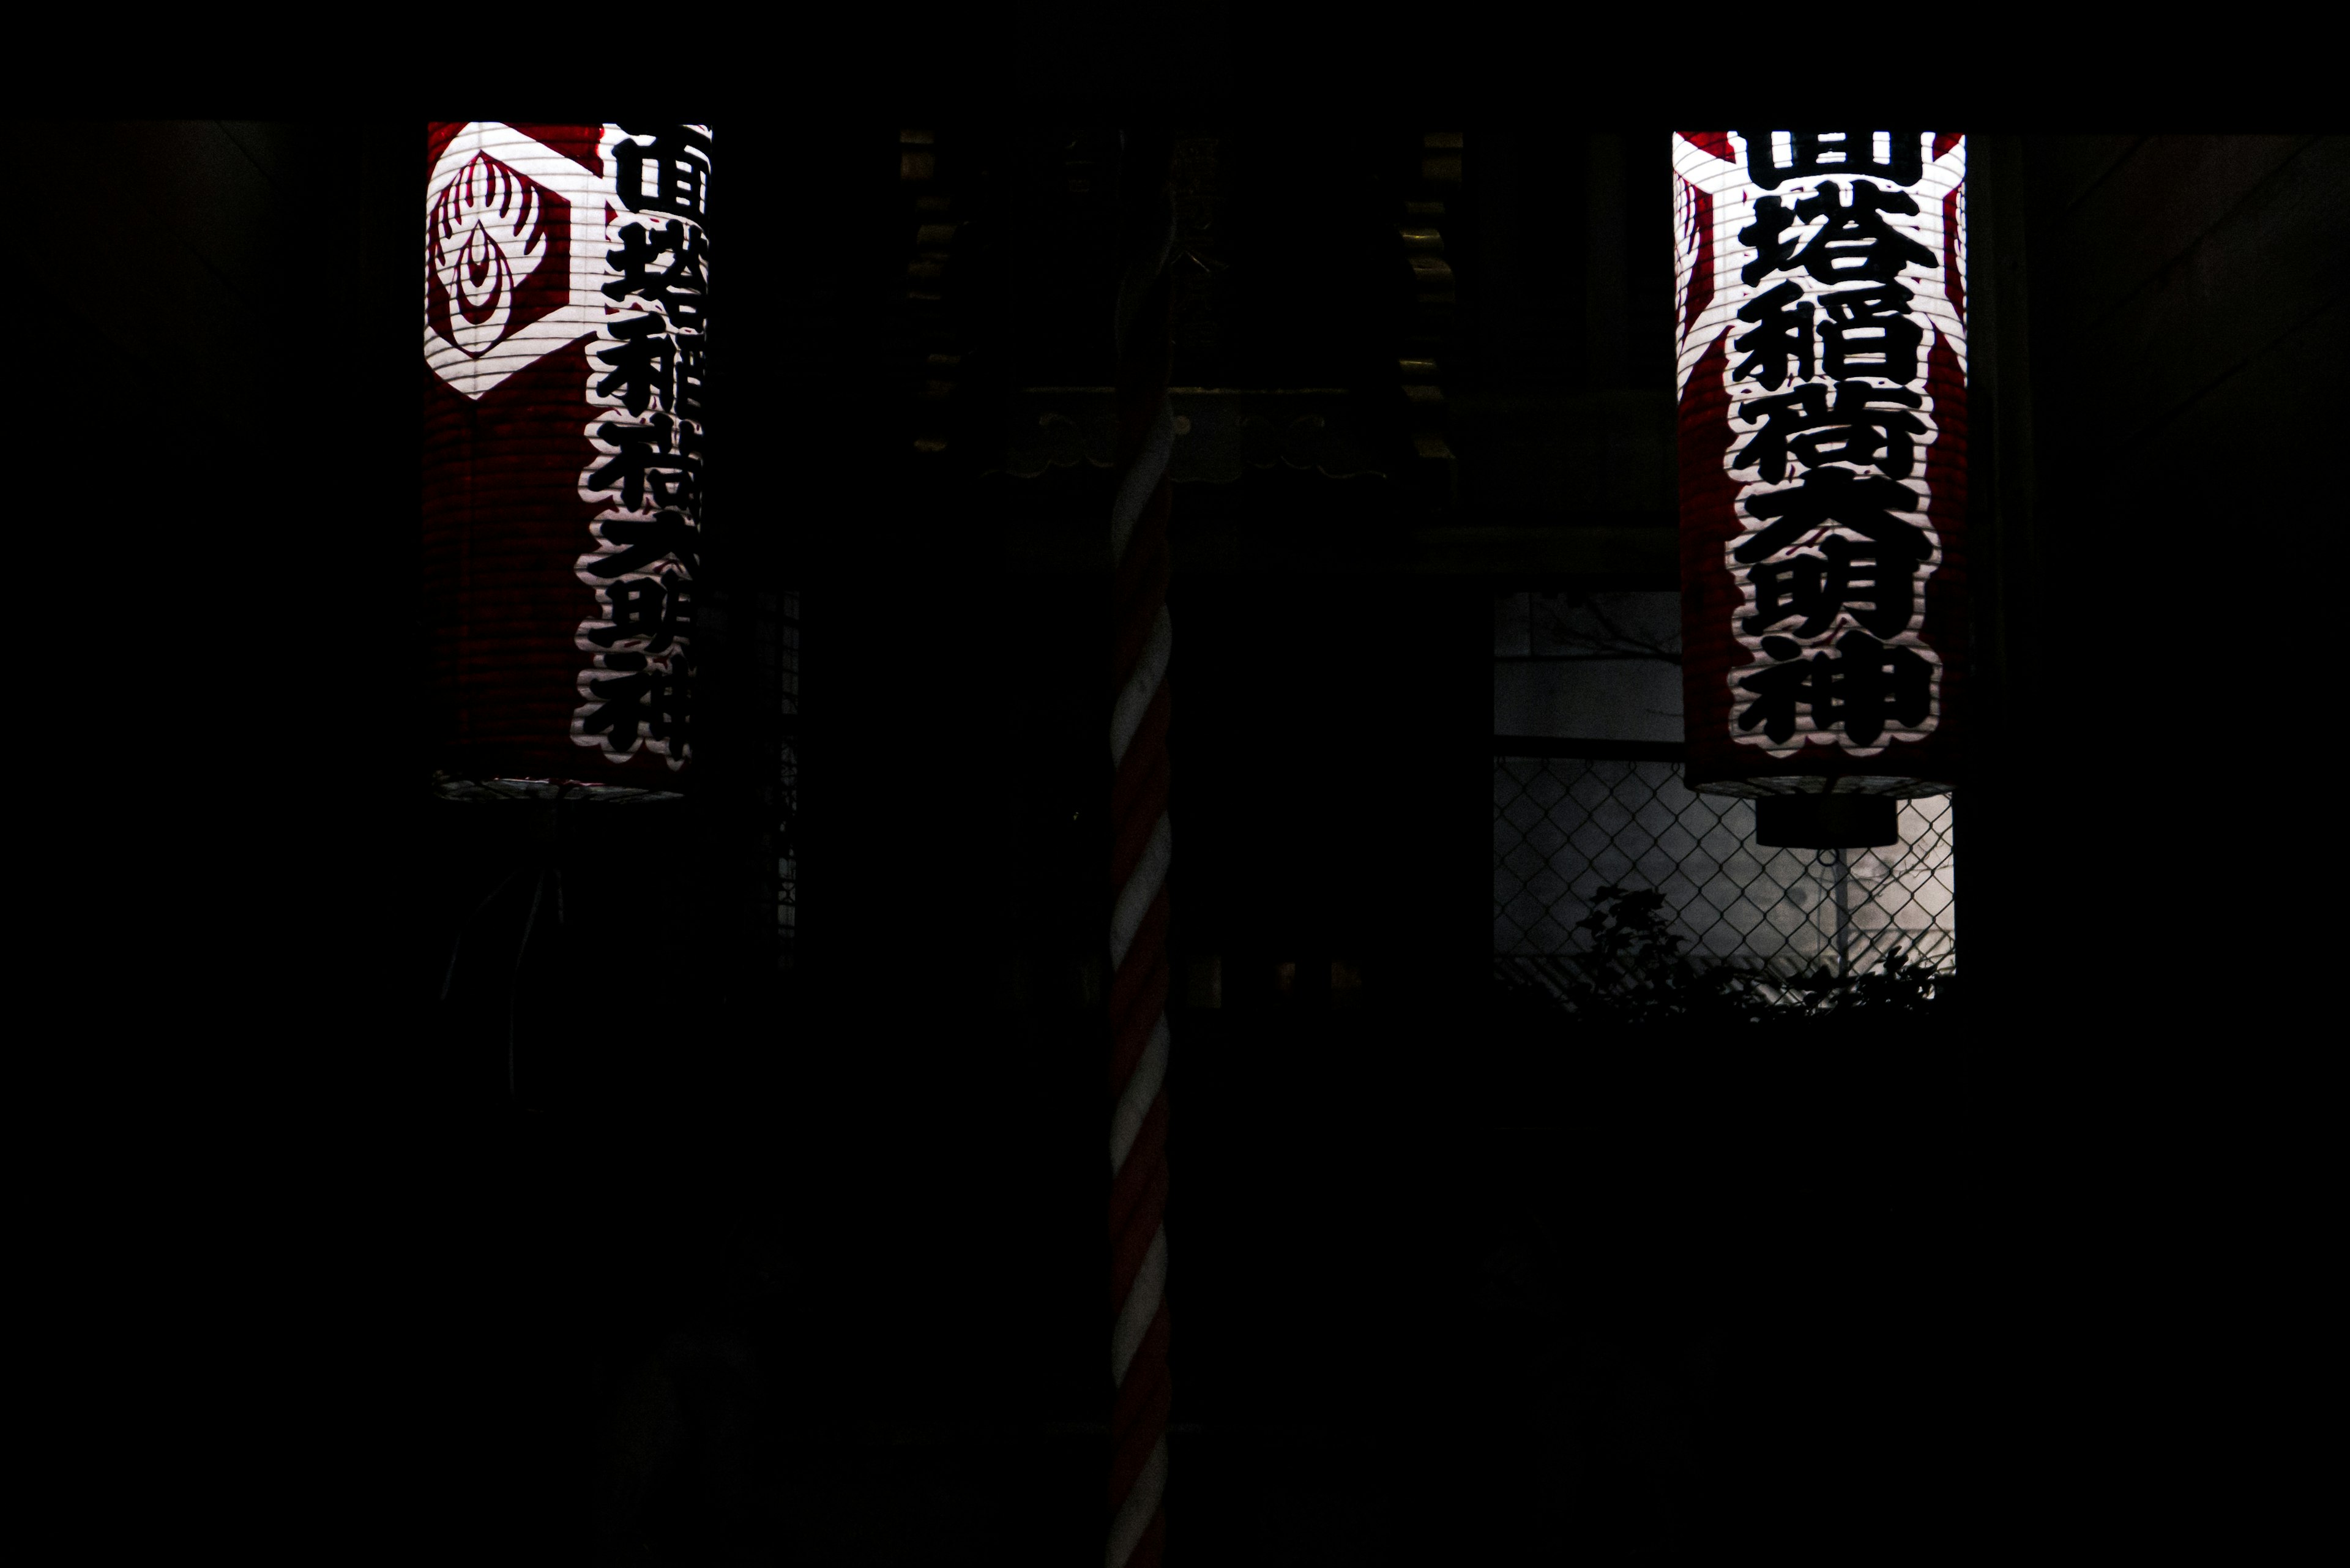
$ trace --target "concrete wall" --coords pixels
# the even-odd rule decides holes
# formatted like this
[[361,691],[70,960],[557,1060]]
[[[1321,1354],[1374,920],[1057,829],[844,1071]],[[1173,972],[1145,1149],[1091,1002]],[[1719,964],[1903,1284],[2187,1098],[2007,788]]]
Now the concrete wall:
[[2319,736],[2332,714],[2312,696],[2312,636],[2338,622],[2326,553],[2343,509],[2331,472],[2334,371],[2350,347],[2341,299],[2350,246],[2350,141],[2338,137],[1983,138],[1978,281],[1991,415],[1979,422],[1985,775],[1960,805],[1970,833],[1960,940],[1969,952],[1990,1133],[2005,1147],[1991,1182],[2007,1277],[2038,1300],[1999,1328],[2006,1399],[2074,1411],[2073,1430],[2033,1434],[2022,1447],[2028,1480],[2007,1507],[2142,1522],[2150,1535],[2242,1550],[2276,1531],[2297,1490],[2289,1422],[2272,1396],[2311,1351],[2303,1251],[2314,1223],[2309,1134],[2296,1126],[2307,1061],[2305,947],[2336,924],[2310,860],[2326,822]]

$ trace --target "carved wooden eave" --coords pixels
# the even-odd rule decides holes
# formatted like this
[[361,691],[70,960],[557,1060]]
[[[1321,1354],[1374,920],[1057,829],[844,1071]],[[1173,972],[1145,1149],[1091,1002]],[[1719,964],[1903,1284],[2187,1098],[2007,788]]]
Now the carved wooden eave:
[[[1172,483],[1230,483],[1253,470],[1310,469],[1335,479],[1389,477],[1371,432],[1364,429],[1357,400],[1346,389],[1317,388],[1258,389],[1176,387],[1168,391],[1177,431],[1169,467]],[[1036,388],[1021,389],[1007,398],[1000,457],[982,472],[1036,479],[1051,468],[1110,467],[1117,428],[1112,388]]]

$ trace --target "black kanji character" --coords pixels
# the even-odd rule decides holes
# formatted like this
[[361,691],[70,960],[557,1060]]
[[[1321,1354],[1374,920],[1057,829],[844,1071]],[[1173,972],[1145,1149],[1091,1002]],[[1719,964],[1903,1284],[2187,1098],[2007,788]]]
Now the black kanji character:
[[708,243],[702,232],[673,220],[656,230],[641,223],[629,223],[619,230],[620,249],[606,252],[607,265],[619,275],[603,284],[602,292],[616,302],[641,296],[663,313],[672,328],[697,332],[703,325],[708,283]]
[[1922,498],[1907,484],[1877,475],[1860,476],[1843,467],[1826,466],[1806,471],[1799,486],[1753,495],[1742,503],[1751,517],[1777,520],[1734,547],[1733,559],[1752,565],[1801,542],[1814,531],[1832,524],[1855,532],[1877,544],[1886,561],[1924,561],[1932,552],[1925,531],[1891,514],[1922,510]]
[[1939,265],[1932,252],[1914,238],[1892,227],[1882,215],[1887,213],[1914,215],[1919,211],[1914,196],[1855,180],[1849,206],[1843,203],[1841,191],[1834,181],[1823,181],[1814,194],[1796,201],[1792,211],[1799,220],[1827,219],[1788,265],[1804,267],[1823,286],[1865,281],[1890,283],[1907,265],[1932,268]]
[[600,584],[658,568],[673,560],[689,576],[699,569],[700,534],[697,525],[681,512],[669,508],[650,518],[608,516],[598,519],[591,529],[607,548],[577,557],[574,570],[584,578]]
[[646,655],[617,651],[599,658],[597,668],[581,672],[578,690],[587,703],[575,717],[580,732],[606,737],[608,750],[633,751],[639,742],[646,720],[651,716],[651,701],[663,671],[654,669]]
[[1794,732],[1798,708],[1809,702],[1816,663],[1826,655],[1805,660],[1796,641],[1785,637],[1765,637],[1760,645],[1764,655],[1774,662],[1737,680],[1738,688],[1753,694],[1755,699],[1738,717],[1741,730],[1750,732],[1761,726],[1771,742],[1783,744]]
[[595,385],[597,394],[609,396],[618,389],[623,405],[631,414],[641,416],[655,403],[665,411],[677,412],[677,341],[663,316],[638,311],[608,322],[612,345],[598,349],[594,357],[611,371]]
[[598,592],[608,619],[602,623],[588,623],[581,628],[586,642],[608,650],[624,641],[638,641],[647,652],[660,652],[671,648],[681,635],[691,632],[691,579],[681,570],[660,576],[630,576],[599,586]]
[[[630,211],[670,213],[701,224],[706,223],[712,143],[709,137],[682,125],[643,130],[623,125],[624,137],[613,150],[619,200]],[[645,173],[650,163],[654,176],[648,190]],[[633,139],[650,137],[650,145]]]
[[1743,444],[1730,465],[1733,472],[1752,469],[1772,483],[1784,481],[1790,456],[1808,467],[1834,462],[1873,466],[1896,478],[1907,478],[1913,470],[1915,451],[1912,437],[1925,434],[1925,426],[1915,415],[1900,410],[1922,407],[1921,395],[1898,389],[1880,389],[1849,379],[1835,383],[1831,405],[1828,387],[1817,384],[1797,387],[1783,394],[1750,400],[1737,410],[1741,421],[1761,426]]
[[1881,284],[1840,291],[1819,296],[1825,317],[1821,327],[1825,371],[1829,377],[1866,376],[1905,383],[1918,379],[1918,352],[1924,336],[1920,325],[1907,313],[1914,294],[1899,284]]
[[1758,324],[1754,329],[1733,340],[1732,348],[1746,355],[1731,376],[1734,381],[1755,376],[1762,386],[1774,390],[1787,381],[1790,360],[1795,363],[1799,379],[1808,379],[1813,374],[1813,306],[1801,300],[1802,289],[1794,282],[1785,281],[1756,296],[1736,313],[1739,319]]
[[1871,176],[1904,186],[1915,184],[1923,175],[1923,131],[1891,130],[1887,155],[1881,160],[1875,154],[1876,131],[1789,131],[1789,158],[1783,166],[1776,161],[1773,131],[1741,131],[1747,147],[1749,177],[1761,190],[1774,190],[1784,182],[1830,173]]
[[634,752],[640,737],[675,759],[689,755],[691,722],[691,675],[681,659],[657,662],[639,653],[615,652],[598,656],[600,667],[582,673],[578,691],[588,702],[574,718],[580,733],[607,737],[607,748],[619,753]]
[[597,440],[616,449],[583,482],[589,492],[619,493],[625,508],[634,512],[650,509],[673,508],[698,518],[702,445],[700,428],[692,421],[675,420],[665,414],[653,414],[639,423],[610,420],[591,427]]
[[1748,577],[1755,591],[1756,610],[1743,618],[1743,629],[1749,636],[1773,629],[1790,618],[1802,618],[1793,635],[1808,640],[1829,629],[1841,611],[1879,637],[1891,638],[1908,629],[1915,602],[1912,564],[1904,559],[1887,561],[1877,545],[1832,535],[1822,543],[1819,554],[1803,553],[1783,561],[1766,562],[1751,566]]
[[1757,201],[1754,222],[1736,234],[1740,243],[1753,246],[1759,254],[1741,269],[1742,280],[1752,286],[1772,273],[1792,266],[1797,251],[1797,239],[1788,237],[1788,230],[1801,227],[1779,197],[1772,196]]
[[1915,729],[1931,713],[1932,664],[1910,649],[1884,644],[1865,631],[1853,630],[1837,640],[1834,655],[1823,650],[1803,659],[1798,644],[1787,637],[1762,639],[1762,652],[1774,662],[1738,680],[1737,686],[1756,698],[1739,716],[1740,729],[1750,732],[1760,726],[1773,742],[1783,744],[1794,732],[1797,708],[1809,707],[1814,729],[1825,731],[1840,726],[1846,738],[1860,745],[1873,745],[1882,737],[1888,716],[1904,727]]
[[1819,728],[1841,727],[1846,737],[1864,746],[1877,743],[1890,720],[1912,731],[1930,715],[1933,666],[1911,649],[1884,644],[1865,631],[1854,630],[1836,639],[1836,659],[1814,658],[1814,722]]

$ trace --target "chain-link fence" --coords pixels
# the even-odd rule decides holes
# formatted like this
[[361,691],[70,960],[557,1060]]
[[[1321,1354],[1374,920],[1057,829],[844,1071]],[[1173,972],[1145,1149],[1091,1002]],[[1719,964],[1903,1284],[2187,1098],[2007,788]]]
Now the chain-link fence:
[[1955,969],[1952,805],[1948,795],[1900,801],[1898,846],[1840,851],[1765,847],[1755,844],[1752,802],[1689,791],[1677,761],[1496,755],[1494,766],[1494,952],[1497,975],[1565,995],[1587,965],[1594,932],[1579,924],[1594,914],[1603,888],[1655,892],[1683,953],[1700,965],[1725,964],[1771,992],[1882,970],[1893,953],[1948,974]]

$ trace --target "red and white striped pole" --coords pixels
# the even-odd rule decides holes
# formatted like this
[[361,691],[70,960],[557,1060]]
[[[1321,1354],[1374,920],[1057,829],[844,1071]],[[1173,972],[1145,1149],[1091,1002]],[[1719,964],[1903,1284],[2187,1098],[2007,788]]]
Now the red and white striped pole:
[[1162,155],[1143,161],[1135,138],[1128,137],[1123,182],[1148,181],[1117,306],[1118,491],[1111,523],[1113,580],[1111,885],[1109,1013],[1112,1179],[1110,1207],[1113,1408],[1107,1568],[1159,1568],[1164,1553],[1169,1407],[1166,1206],[1169,953],[1168,671],[1172,633],[1166,603],[1170,576],[1168,465],[1175,430],[1167,393],[1171,348],[1171,290],[1168,265],[1175,234],[1170,171]]

